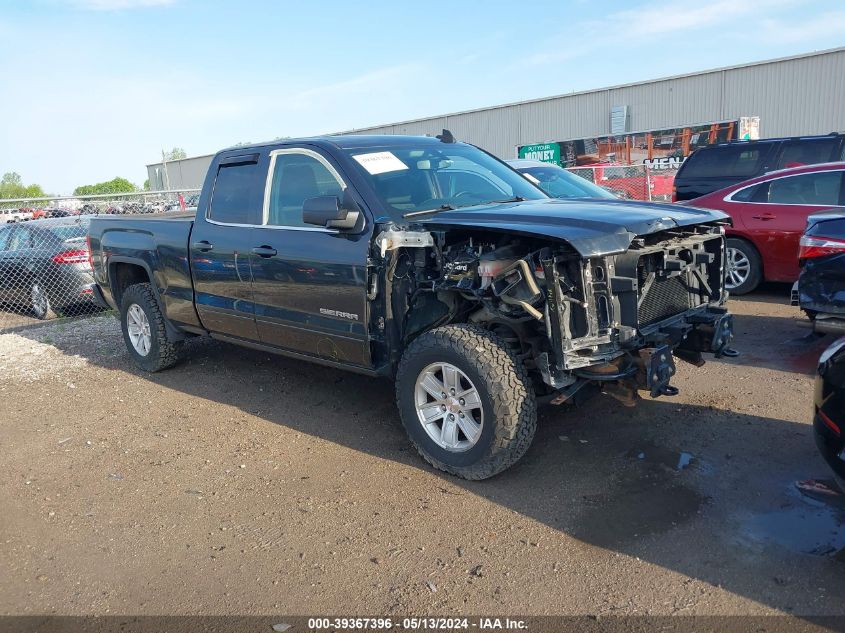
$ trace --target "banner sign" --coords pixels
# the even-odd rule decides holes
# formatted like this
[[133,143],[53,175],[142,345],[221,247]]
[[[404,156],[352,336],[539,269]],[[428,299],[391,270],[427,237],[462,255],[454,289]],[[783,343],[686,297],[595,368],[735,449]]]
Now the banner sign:
[[[678,168],[690,153],[702,146],[734,140],[743,131],[739,120],[688,126],[627,134],[618,136],[607,136],[540,144],[523,145],[518,148],[518,156],[558,164],[564,167],[599,165],[622,165],[643,164],[655,169],[670,170]],[[750,138],[757,138],[759,134],[759,117],[743,117]]]
[[523,146],[518,149],[518,157],[522,159],[530,159],[560,165],[560,144],[556,143],[546,143],[542,144],[536,144]]

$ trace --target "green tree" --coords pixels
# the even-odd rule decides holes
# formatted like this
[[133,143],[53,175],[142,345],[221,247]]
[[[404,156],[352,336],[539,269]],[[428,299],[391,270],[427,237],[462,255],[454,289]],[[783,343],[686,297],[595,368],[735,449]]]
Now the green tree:
[[126,179],[120,177],[116,177],[112,180],[91,185],[77,186],[72,195],[79,196],[118,193],[130,193],[138,191],[138,187]]
[[149,179],[146,179],[143,184],[143,190],[145,191],[149,191],[150,189],[150,183]]
[[22,186],[22,178],[18,173],[14,172],[6,172],[0,180],[0,186]]
[[171,150],[162,152],[164,161],[168,161],[181,160],[187,158],[187,154],[183,148],[175,147]]
[[15,172],[7,172],[0,179],[0,199],[19,198],[31,198],[46,197],[46,194],[38,184],[24,185],[21,176]]

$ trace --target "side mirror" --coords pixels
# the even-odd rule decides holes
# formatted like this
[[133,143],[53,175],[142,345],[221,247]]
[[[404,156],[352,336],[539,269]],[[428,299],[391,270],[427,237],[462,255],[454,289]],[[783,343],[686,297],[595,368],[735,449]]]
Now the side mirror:
[[353,210],[345,207],[337,196],[318,196],[304,200],[303,206],[303,222],[327,228],[344,229],[353,229],[357,225],[360,213],[358,210]]

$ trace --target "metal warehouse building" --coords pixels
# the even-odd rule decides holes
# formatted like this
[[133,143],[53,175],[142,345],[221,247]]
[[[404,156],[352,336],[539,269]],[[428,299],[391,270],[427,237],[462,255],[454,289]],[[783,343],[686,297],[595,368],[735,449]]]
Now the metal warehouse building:
[[[540,158],[571,165],[587,160],[614,160],[621,163],[648,162],[664,157],[682,157],[700,144],[744,136],[742,129],[753,129],[750,138],[765,137],[824,134],[845,129],[845,47],[813,53],[604,88],[347,131],[346,133],[432,135],[449,128],[458,140],[471,142],[503,158],[534,154],[529,150],[540,147],[551,148]],[[199,188],[212,155],[147,165],[151,189]]]

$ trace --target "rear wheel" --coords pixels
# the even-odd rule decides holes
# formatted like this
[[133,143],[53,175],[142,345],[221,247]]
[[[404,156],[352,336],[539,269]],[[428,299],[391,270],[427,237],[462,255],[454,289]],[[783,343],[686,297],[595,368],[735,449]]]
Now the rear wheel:
[[536,401],[528,374],[504,341],[493,333],[474,326],[452,325],[435,329],[420,336],[405,350],[397,372],[396,394],[402,422],[412,442],[424,459],[438,469],[468,479],[478,480],[490,477],[506,469],[522,457],[530,445],[536,429]]
[[726,249],[727,265],[725,287],[732,295],[744,295],[754,290],[762,280],[762,265],[760,256],[755,247],[745,240],[736,238],[728,238],[726,242]]
[[138,366],[147,371],[154,372],[173,366],[180,359],[183,342],[171,338],[168,333],[164,318],[149,282],[130,286],[124,291],[121,303],[121,324],[125,343],[130,355]]
[[38,281],[33,281],[30,289],[31,309],[36,318],[43,320],[48,320],[56,318],[56,314],[53,310],[49,297],[42,283]]

